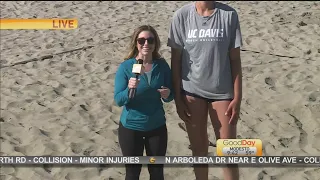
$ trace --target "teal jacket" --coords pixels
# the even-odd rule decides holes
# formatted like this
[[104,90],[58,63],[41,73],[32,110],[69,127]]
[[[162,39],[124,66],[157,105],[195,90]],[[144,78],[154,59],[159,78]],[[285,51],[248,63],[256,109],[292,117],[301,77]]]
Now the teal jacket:
[[[120,64],[115,76],[114,99],[116,104],[121,107],[123,106],[122,115],[121,113],[120,121],[125,128],[141,131],[149,131],[157,128],[161,126],[166,124],[165,112],[163,108],[163,102],[169,102],[173,100],[173,94],[171,75],[171,71],[169,66],[167,62],[163,59],[159,59],[153,60],[153,64],[150,85],[149,85],[147,77],[145,74],[139,76],[140,81],[136,90],[136,94],[134,98],[130,100],[128,96],[129,89],[128,86],[128,82],[130,78],[136,76],[132,73],[132,69],[134,62],[135,64],[137,59],[133,58],[127,60]],[[167,99],[162,99],[159,92],[157,91],[162,86],[169,88],[171,93]]]

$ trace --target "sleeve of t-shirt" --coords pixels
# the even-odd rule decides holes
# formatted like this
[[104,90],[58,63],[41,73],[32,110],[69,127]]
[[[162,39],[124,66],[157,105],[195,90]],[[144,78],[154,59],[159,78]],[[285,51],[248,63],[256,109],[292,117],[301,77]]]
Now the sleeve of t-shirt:
[[243,44],[242,40],[242,36],[240,26],[238,15],[236,11],[235,10],[232,14],[231,23],[231,37],[229,49],[241,47]]
[[182,23],[183,23],[180,17],[179,12],[180,14],[179,9],[173,16],[169,30],[169,34],[168,41],[167,45],[170,47],[180,49],[182,49],[184,46],[182,35],[183,28],[182,27]]

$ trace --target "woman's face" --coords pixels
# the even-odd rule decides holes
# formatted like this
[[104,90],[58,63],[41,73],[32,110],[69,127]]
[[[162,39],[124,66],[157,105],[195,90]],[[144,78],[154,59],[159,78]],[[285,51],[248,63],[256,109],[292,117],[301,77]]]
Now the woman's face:
[[139,52],[139,54],[146,56],[148,55],[152,55],[153,52],[155,48],[155,39],[153,33],[152,33],[149,31],[143,31],[138,35],[137,42],[137,48]]

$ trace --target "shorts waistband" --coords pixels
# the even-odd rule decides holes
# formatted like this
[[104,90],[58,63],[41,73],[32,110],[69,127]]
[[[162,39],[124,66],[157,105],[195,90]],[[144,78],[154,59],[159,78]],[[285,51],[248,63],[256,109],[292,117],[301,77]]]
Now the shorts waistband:
[[211,99],[203,97],[193,93],[191,93],[187,91],[182,89],[182,90],[181,94],[182,93],[189,96],[205,100],[209,103],[215,102],[218,101],[230,101],[234,100],[232,98],[222,99]]

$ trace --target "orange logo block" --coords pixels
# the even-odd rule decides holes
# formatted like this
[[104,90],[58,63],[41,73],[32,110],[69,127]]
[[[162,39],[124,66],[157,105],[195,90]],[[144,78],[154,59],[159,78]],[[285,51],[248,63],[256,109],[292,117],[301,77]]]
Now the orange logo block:
[[218,140],[217,141],[217,149],[216,147],[217,155],[220,156],[262,156],[262,141],[259,139],[220,139]]
[[76,29],[78,26],[78,21],[75,19],[0,19],[0,29],[5,29],[9,30],[10,28],[11,30],[18,29],[32,29],[36,30],[41,29],[55,29],[62,30]]

